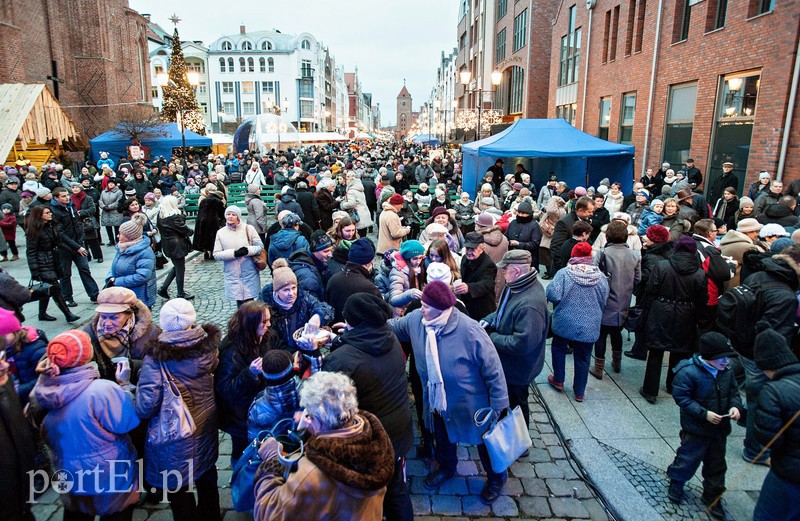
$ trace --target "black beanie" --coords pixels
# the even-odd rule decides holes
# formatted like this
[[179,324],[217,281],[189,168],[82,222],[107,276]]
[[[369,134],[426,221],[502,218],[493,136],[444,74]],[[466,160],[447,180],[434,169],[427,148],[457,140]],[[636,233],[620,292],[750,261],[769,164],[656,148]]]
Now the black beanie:
[[273,349],[264,354],[262,358],[262,374],[268,386],[276,386],[287,382],[295,375],[293,363],[291,355],[286,351],[278,349]]
[[371,294],[357,293],[350,296],[346,302],[343,311],[343,316],[349,325],[353,327],[357,327],[363,323],[373,326],[383,326],[392,315],[392,308],[382,299]]
[[757,331],[761,330],[756,337],[754,347],[754,360],[757,368],[761,370],[776,370],[793,363],[799,362],[790,349],[784,337],[767,326],[764,326],[765,322],[761,321],[756,326]]

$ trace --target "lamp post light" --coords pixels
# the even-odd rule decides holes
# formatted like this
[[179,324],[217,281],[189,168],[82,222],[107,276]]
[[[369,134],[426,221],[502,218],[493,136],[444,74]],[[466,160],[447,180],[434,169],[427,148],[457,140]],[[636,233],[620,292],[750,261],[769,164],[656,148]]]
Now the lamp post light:
[[[179,115],[179,124],[181,132],[182,145],[181,148],[181,159],[184,163],[184,168],[186,161],[186,144],[185,135],[184,112],[184,108],[180,96],[176,96],[175,99],[178,105]],[[157,78],[162,90],[166,87],[177,89],[178,85],[171,79],[167,73],[162,73],[157,75]],[[187,73],[187,80],[192,87],[196,87],[199,83],[199,73],[192,71]]]
[[[465,92],[476,93],[478,94],[477,103],[478,120],[477,124],[476,139],[480,139],[481,133],[481,117],[483,109],[483,90],[482,85],[476,89],[469,89],[467,88],[472,79],[472,75],[470,71],[465,69],[459,73],[460,81],[464,87]],[[502,72],[495,70],[490,73],[493,88],[491,92],[494,93],[502,81]]]

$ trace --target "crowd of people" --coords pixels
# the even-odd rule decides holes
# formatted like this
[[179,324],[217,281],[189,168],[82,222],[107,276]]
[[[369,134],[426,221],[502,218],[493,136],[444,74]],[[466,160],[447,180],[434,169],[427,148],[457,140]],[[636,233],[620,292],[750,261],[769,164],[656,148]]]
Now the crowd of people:
[[[724,519],[725,439],[735,421],[746,428],[742,458],[771,468],[756,509],[756,519],[791,519],[800,503],[773,498],[800,498],[798,425],[789,422],[800,401],[797,324],[800,277],[800,182],[785,186],[764,171],[743,197],[730,163],[721,164],[723,173],[707,182],[691,159],[676,172],[667,162],[655,174],[651,168],[630,189],[604,178],[596,187],[570,186],[551,171],[538,188],[522,163],[508,172],[501,158],[482,177],[474,195],[461,187],[461,160],[456,150],[393,144],[317,146],[262,154],[196,155],[148,164],[103,158],[74,176],[59,164],[7,167],[2,173],[2,262],[20,261],[17,227],[25,233],[25,256],[35,285],[25,288],[0,267],[0,332],[7,340],[0,361],[0,447],[12,447],[3,496],[21,519],[31,519],[29,469],[96,470],[108,477],[108,459],[131,462],[110,493],[100,485],[62,495],[66,519],[131,519],[135,504],[164,495],[176,519],[220,519],[217,462],[220,430],[230,435],[234,485],[249,489],[255,519],[323,518],[409,520],[414,516],[405,476],[405,458],[411,452],[435,462],[422,484],[432,491],[456,475],[458,443],[476,446],[486,477],[479,499],[489,505],[501,495],[508,473],[493,468],[474,412],[489,407],[497,419],[518,406],[529,424],[529,387],[544,368],[547,338],[552,337],[550,386],[562,394],[567,387],[567,358],[572,357],[571,397],[577,402],[591,401],[590,376],[604,378],[609,339],[612,372],[623,371],[623,330],[635,333],[635,343],[624,355],[647,362],[640,393],[651,404],[660,398],[664,353],[670,355],[664,387],[680,408],[681,445],[670,469],[669,499],[680,504],[684,485],[703,463],[703,499],[713,516]],[[226,327],[197,323],[197,312],[184,285],[187,256],[202,251],[204,262],[219,262],[225,297],[237,306]],[[52,338],[24,324],[23,304],[38,299],[40,321],[58,320],[46,313],[51,298],[70,324],[77,321],[70,273],[74,264],[97,313],[80,330],[68,330]],[[103,262],[102,227],[116,252],[101,286],[93,280],[88,261]],[[286,420],[305,441],[298,459],[272,428]],[[246,182],[245,209],[228,201],[231,182]],[[186,225],[185,196],[200,195],[195,225]],[[261,464],[242,484],[237,469],[253,460],[252,445]],[[155,273],[169,261],[173,265],[159,288]],[[412,414],[417,414],[421,442],[415,449]],[[150,309],[162,298],[157,324]],[[260,195],[271,187],[274,202]]]

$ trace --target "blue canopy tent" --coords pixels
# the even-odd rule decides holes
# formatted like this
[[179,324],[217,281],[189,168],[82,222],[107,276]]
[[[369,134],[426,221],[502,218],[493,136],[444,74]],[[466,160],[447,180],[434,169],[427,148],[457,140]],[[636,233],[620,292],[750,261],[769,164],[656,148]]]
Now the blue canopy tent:
[[473,198],[487,170],[499,159],[505,160],[505,173],[514,173],[514,164],[521,163],[530,171],[533,182],[539,190],[547,181],[550,172],[554,172],[561,181],[565,181],[571,188],[579,186],[596,186],[604,178],[620,182],[624,191],[631,191],[633,182],[634,147],[610,142],[587,134],[575,128],[563,119],[519,119],[513,125],[496,135],[463,145],[462,186]]
[[441,143],[439,139],[432,135],[426,134],[418,134],[413,139],[413,143],[418,144],[428,144],[432,146],[437,146]]
[[[143,139],[141,145],[150,147],[151,157],[162,156],[170,159],[174,147],[179,149],[182,145],[181,131],[176,122],[164,124],[155,131],[158,135],[154,137]],[[130,138],[115,129],[104,133],[90,140],[91,152],[91,159],[95,161],[99,160],[101,151],[108,152],[110,158],[117,162],[119,157],[127,157],[127,147],[132,145]],[[185,131],[186,147],[212,147],[212,139],[186,129]]]

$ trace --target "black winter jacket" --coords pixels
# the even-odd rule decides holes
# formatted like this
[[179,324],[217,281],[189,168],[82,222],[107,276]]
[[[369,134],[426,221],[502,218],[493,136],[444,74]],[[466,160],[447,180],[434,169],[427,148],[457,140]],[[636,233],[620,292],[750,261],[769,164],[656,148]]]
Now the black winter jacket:
[[[800,363],[793,363],[776,371],[771,381],[765,384],[759,395],[759,402],[755,422],[755,434],[760,443],[767,444],[792,417],[800,408]],[[771,470],[781,478],[795,484],[800,484],[800,422],[796,421],[771,445]]]
[[[347,298],[352,295],[358,293],[367,293],[382,298],[379,290],[370,277],[370,273],[362,266],[348,261],[345,266],[345,270],[332,275],[326,286],[326,301],[333,307],[335,312],[334,323],[339,322],[343,322],[344,318],[342,314]],[[492,290],[493,288],[494,278],[492,278]]]
[[3,288],[0,294],[0,308],[13,311],[20,322],[24,322],[25,318],[22,312],[23,305],[30,301],[31,295],[28,288],[19,283],[8,271],[0,268],[0,288]]
[[177,214],[163,218],[159,218],[157,222],[157,227],[162,239],[161,246],[164,255],[171,259],[178,258],[184,258],[192,251],[192,245],[189,239],[195,232],[186,226],[184,214]]
[[461,269],[462,281],[468,285],[468,293],[456,296],[465,304],[470,318],[479,321],[494,311],[496,307],[495,283],[497,271],[497,267],[487,254],[483,253],[474,261],[470,261],[465,255],[461,262]]
[[659,261],[666,259],[673,253],[673,243],[669,241],[665,243],[655,243],[642,250],[641,279],[639,283],[635,286],[633,294],[637,297],[637,306],[649,307],[650,303],[645,297],[645,289],[650,276],[653,270]]
[[3,519],[30,519],[30,505],[25,503],[30,494],[30,472],[34,470],[34,458],[36,451],[31,433],[31,427],[23,414],[22,408],[15,392],[13,381],[9,378],[5,385],[0,386],[0,470],[3,478],[0,482],[0,500],[3,506]]
[[65,247],[61,239],[62,235],[59,229],[59,225],[53,221],[49,224],[46,224],[36,238],[27,237],[27,249],[26,254],[32,279],[52,283],[57,281],[61,278],[62,274],[60,266],[59,249]]
[[58,223],[60,226],[59,230],[61,235],[62,240],[66,243],[67,247],[73,251],[79,250],[83,245],[85,236],[82,223],[78,212],[70,202],[67,206],[57,203],[53,204],[52,201],[50,206],[53,216],[53,221]]
[[320,229],[320,211],[317,200],[313,193],[312,193],[306,189],[299,189],[296,194],[296,199],[302,210],[302,217],[304,222],[313,230]]
[[560,219],[555,225],[550,245],[552,264],[555,268],[550,271],[554,274],[558,267],[566,265],[567,259],[561,259],[561,247],[572,235],[572,226],[579,220],[575,211],[573,210]]
[[515,220],[510,221],[505,233],[506,236],[509,241],[515,240],[519,242],[518,246],[512,248],[509,244],[509,249],[521,249],[530,251],[532,258],[531,266],[535,267],[538,271],[539,263],[539,247],[542,237],[542,232],[537,222],[529,216],[527,222],[521,222],[518,216]]
[[[762,224],[775,223],[785,227],[783,228],[796,229],[800,224],[800,219],[793,213],[792,209],[781,204],[775,204],[767,207],[762,214],[757,217],[757,220]],[[787,230],[790,232],[794,230]]]
[[723,418],[719,424],[715,425],[706,420],[706,412],[711,411],[720,415],[726,415],[733,406],[742,411],[742,404],[735,378],[732,370],[728,369],[718,372],[716,378],[703,365],[698,356],[694,355],[691,359],[681,361],[675,369],[675,377],[673,381],[672,396],[676,403],[680,408],[680,421],[682,429],[697,436],[727,436],[731,431],[730,418]]

